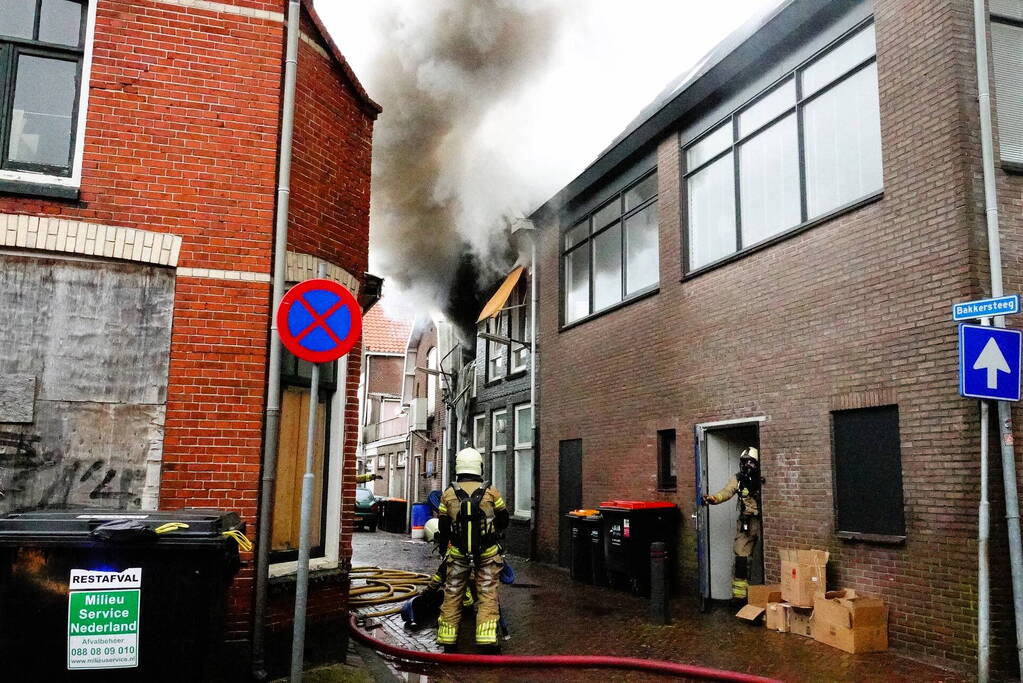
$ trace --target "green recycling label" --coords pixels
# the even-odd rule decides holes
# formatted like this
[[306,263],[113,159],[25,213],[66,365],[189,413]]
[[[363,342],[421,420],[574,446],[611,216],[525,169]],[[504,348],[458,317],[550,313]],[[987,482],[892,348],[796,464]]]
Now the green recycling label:
[[141,568],[135,568],[117,572],[71,570],[68,621],[68,669],[88,669],[129,668],[138,666],[141,580]]

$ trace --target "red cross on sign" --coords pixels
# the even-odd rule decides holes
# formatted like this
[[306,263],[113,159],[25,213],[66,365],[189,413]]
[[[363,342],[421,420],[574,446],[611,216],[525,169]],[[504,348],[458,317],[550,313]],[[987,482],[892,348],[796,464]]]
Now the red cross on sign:
[[353,295],[345,288],[336,282],[325,279],[311,279],[298,284],[285,294],[276,313],[277,326],[282,343],[293,354],[303,360],[316,363],[330,362],[347,354],[360,339],[362,328],[361,308]]

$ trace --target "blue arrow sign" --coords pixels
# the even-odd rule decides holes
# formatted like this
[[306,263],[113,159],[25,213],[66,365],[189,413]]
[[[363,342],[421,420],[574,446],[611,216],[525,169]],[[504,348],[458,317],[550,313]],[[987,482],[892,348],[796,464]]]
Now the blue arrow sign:
[[1011,295],[997,298],[972,301],[952,304],[953,321],[957,322],[966,320],[1020,313],[1020,295]]
[[1023,335],[1020,331],[984,326],[961,324],[959,328],[959,358],[960,394],[965,397],[997,400],[1016,401],[1020,400],[1020,385],[1021,349],[1023,349]]

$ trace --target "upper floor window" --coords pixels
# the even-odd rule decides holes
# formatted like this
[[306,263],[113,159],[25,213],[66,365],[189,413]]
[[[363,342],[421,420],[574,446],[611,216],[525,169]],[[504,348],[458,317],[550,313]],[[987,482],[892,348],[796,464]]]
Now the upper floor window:
[[658,224],[656,203],[657,191],[657,175],[654,171],[620,193],[564,233],[562,245],[564,322],[568,324],[656,288],[659,282]]
[[876,193],[882,189],[881,139],[874,28],[872,23],[829,47],[690,144],[684,150],[687,237],[686,270],[693,271]]
[[[506,377],[508,370],[508,345],[500,341],[487,340],[487,362],[486,381],[490,382]],[[505,309],[486,321],[486,331],[492,335],[507,338],[510,332],[511,311]]]
[[436,347],[431,347],[427,353],[427,369],[432,372],[427,373],[427,407],[428,415],[432,415],[436,413],[436,408],[438,381],[438,370],[437,351]]
[[991,15],[991,33],[1000,154],[1002,161],[1015,165],[1023,165],[1023,0],[991,0],[989,4]]
[[74,164],[77,111],[80,99],[86,27],[86,0],[3,0],[0,4],[0,170],[24,171],[71,177]]

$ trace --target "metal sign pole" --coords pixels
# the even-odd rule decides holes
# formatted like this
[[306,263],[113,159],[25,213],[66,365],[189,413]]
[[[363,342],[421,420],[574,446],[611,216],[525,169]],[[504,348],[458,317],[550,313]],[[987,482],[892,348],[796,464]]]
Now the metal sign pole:
[[[302,679],[302,673],[304,661],[304,641],[305,637],[310,553],[310,526],[312,515],[314,480],[314,457],[316,437],[316,426],[320,372],[320,363],[312,363],[309,412],[308,417],[304,475],[302,485],[298,560],[297,567],[291,670],[291,683],[299,683]],[[319,267],[318,277],[324,277],[326,267],[321,263]]]
[[981,442],[980,465],[980,496],[978,534],[978,683],[987,683],[989,678],[990,638],[990,592],[988,546],[990,524],[988,492],[988,453],[989,405],[987,401],[980,401],[981,423],[980,436]]

